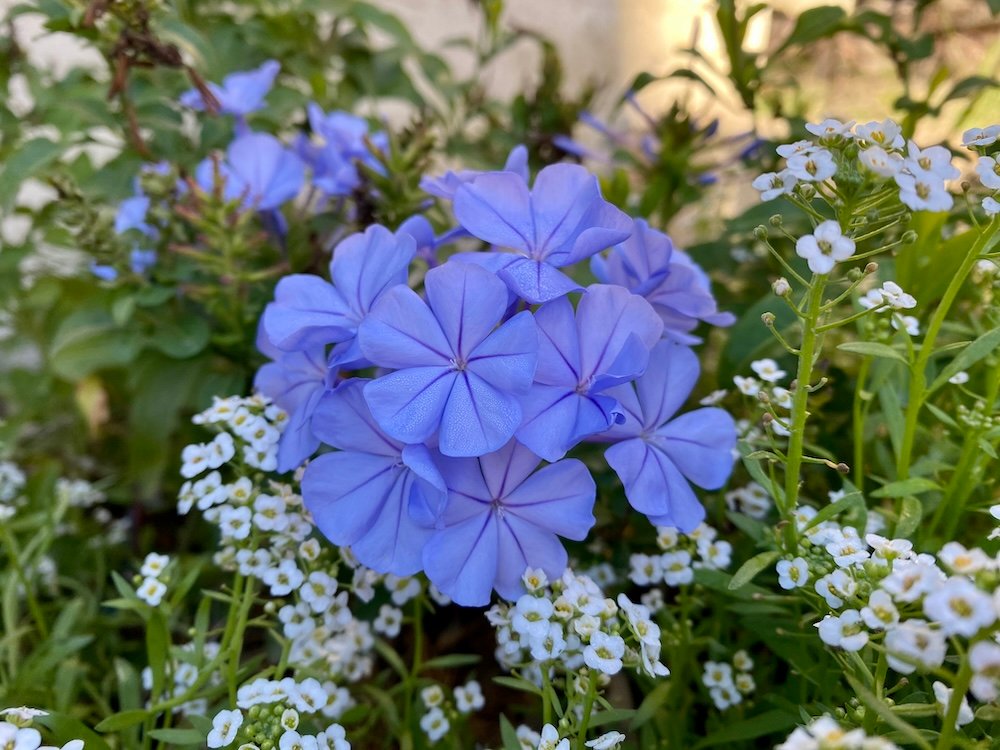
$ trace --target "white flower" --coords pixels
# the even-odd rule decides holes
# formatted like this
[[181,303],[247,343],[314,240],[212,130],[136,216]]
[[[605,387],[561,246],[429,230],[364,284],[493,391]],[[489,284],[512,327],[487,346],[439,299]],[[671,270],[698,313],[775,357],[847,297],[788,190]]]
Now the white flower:
[[260,493],[254,501],[253,506],[254,511],[253,518],[254,525],[263,531],[284,531],[289,526],[289,517],[286,512],[286,503],[282,498]]
[[903,329],[909,336],[918,336],[920,332],[920,327],[919,319],[914,316],[894,314],[890,321],[893,328],[897,330]]
[[540,568],[536,568],[528,567],[522,576],[522,580],[527,591],[534,593],[544,589],[548,583],[547,574]]
[[869,639],[869,635],[864,629],[861,615],[856,609],[844,610],[839,616],[827,615],[817,626],[821,640],[828,645],[841,648],[849,652],[857,651],[864,647]]
[[962,635],[970,638],[984,628],[996,621],[997,615],[991,597],[979,589],[969,579],[962,577],[952,577],[926,596],[923,603],[924,612],[930,620],[940,624],[942,632],[948,635]]
[[431,708],[439,706],[443,703],[445,695],[443,689],[438,685],[431,685],[421,690],[420,696],[426,707]]
[[949,378],[949,382],[956,385],[961,385],[966,383],[970,380],[968,373],[964,371],[957,372]]
[[729,687],[733,686],[733,670],[730,664],[722,662],[707,661],[704,666],[702,680],[704,685],[709,688],[720,687]]
[[1000,646],[996,642],[987,640],[975,643],[968,652],[969,664],[974,673],[970,686],[970,691],[979,700],[983,702],[994,702],[1000,695],[1000,651]]
[[159,576],[169,564],[170,560],[169,556],[155,553],[149,553],[146,557],[140,570],[140,574],[145,577],[149,577],[158,578]]
[[310,714],[317,712],[328,703],[328,696],[321,683],[316,679],[310,677],[297,684],[294,693],[290,695],[293,704],[300,712]]
[[691,566],[691,556],[689,552],[682,550],[673,552],[667,552],[660,556],[663,572],[663,581],[670,586],[679,586],[691,583],[694,578],[694,572]]
[[837,221],[829,220],[819,224],[812,234],[801,237],[796,241],[796,252],[798,256],[806,260],[811,271],[818,274],[825,274],[830,272],[837,262],[849,259],[855,253],[855,244],[853,240],[843,236],[840,225]]
[[485,701],[480,684],[476,680],[472,680],[463,685],[454,688],[454,693],[456,708],[462,713],[469,713],[481,709],[485,705]]
[[903,621],[887,631],[884,644],[887,651],[888,663],[890,667],[901,674],[910,674],[918,667],[925,669],[932,669],[938,667],[943,663],[947,649],[946,638],[941,632],[930,629],[925,621],[917,619]]
[[792,560],[781,560],[777,562],[776,567],[779,578],[779,584],[784,590],[789,590],[803,586],[809,581],[809,574],[808,565],[805,559],[801,557],[797,557]]
[[727,390],[723,389],[717,389],[699,400],[699,404],[705,406],[711,406],[720,402],[727,394]]
[[[567,643],[563,633],[563,626],[558,622],[552,622],[546,621],[547,631],[541,636],[532,636],[528,639],[531,646],[531,656],[537,661],[544,661],[557,658],[565,652]],[[583,614],[583,618],[589,617]]]
[[447,734],[450,728],[450,725],[442,709],[438,707],[434,707],[427,712],[420,720],[421,727],[432,743],[436,742]]
[[637,585],[644,586],[654,585],[662,581],[663,573],[661,559],[659,556],[652,556],[644,554],[632,554],[630,557],[630,570],[629,579]]
[[560,739],[557,729],[550,724],[546,724],[543,728],[537,744],[537,750],[569,750],[570,747],[569,738]]
[[235,508],[224,504],[220,509],[218,521],[223,538],[230,540],[239,540],[246,539],[251,533],[252,511],[246,507]]
[[760,379],[770,383],[774,383],[779,381],[786,376],[786,372],[780,368],[775,360],[768,358],[753,361],[750,366]]
[[886,281],[878,291],[885,302],[894,310],[911,309],[916,306],[916,301],[913,296],[905,292],[899,285],[892,281]]
[[753,692],[756,687],[755,682],[751,674],[744,672],[736,675],[734,679],[734,684],[737,690],[743,695],[747,695]]
[[594,750],[612,750],[620,745],[626,739],[625,735],[617,731],[611,731],[585,743],[586,747],[594,748]]
[[838,569],[817,580],[814,587],[816,592],[822,596],[830,607],[836,609],[842,607],[846,598],[850,598],[857,591],[857,582],[842,569]]
[[943,563],[955,573],[966,575],[972,575],[986,569],[994,568],[995,561],[979,548],[967,549],[958,542],[948,542],[942,548],[937,556]]
[[724,710],[732,706],[737,705],[742,702],[742,696],[736,688],[734,683],[730,685],[717,686],[709,689],[709,693],[712,700],[717,709]]
[[900,200],[912,210],[947,211],[953,206],[953,197],[946,189],[942,181],[936,176],[921,172],[917,175],[903,173],[897,174],[894,178],[900,190]]
[[318,743],[316,737],[309,735],[300,735],[296,730],[286,730],[281,736],[279,740],[279,750],[318,750]]
[[785,169],[777,173],[767,173],[760,175],[753,180],[752,187],[761,192],[760,197],[762,201],[770,201],[782,195],[792,193],[799,179],[789,170]]
[[0,722],[0,747],[4,750],[37,750],[41,743],[41,734],[35,729],[30,727],[22,728],[8,721]]
[[543,597],[536,597],[530,594],[525,594],[519,598],[513,610],[511,618],[511,626],[514,631],[525,638],[544,637],[548,630],[549,621],[555,611],[552,601]]
[[895,153],[889,153],[879,146],[874,146],[860,152],[859,158],[862,164],[873,173],[883,177],[893,177],[900,172],[903,166],[903,160],[901,156]]
[[1000,163],[995,156],[991,157],[983,156],[978,159],[976,169],[982,183],[986,187],[992,190],[996,190],[1000,189]]
[[828,118],[817,124],[807,123],[804,128],[809,132],[821,138],[829,138],[837,136],[851,137],[850,129],[856,124],[853,120],[845,123],[833,118]]
[[992,217],[1000,213],[1000,202],[990,196],[983,198],[982,207],[987,216]]
[[228,746],[234,741],[238,731],[242,725],[244,718],[242,712],[238,710],[221,710],[213,719],[213,728],[208,735],[206,742],[209,748],[220,748]]
[[48,716],[49,712],[40,709],[30,708],[26,706],[12,707],[0,710],[0,716],[5,717],[6,721],[17,726],[29,726],[33,719],[42,716]]
[[980,146],[987,146],[996,142],[1000,136],[1000,125],[992,125],[985,128],[972,128],[964,132],[962,138],[963,145],[967,147]]
[[780,277],[773,282],[772,283],[772,292],[777,296],[784,297],[791,293],[791,285],[784,277]]
[[209,467],[209,447],[201,444],[193,444],[185,447],[182,451],[181,456],[182,461],[181,476],[189,480]]
[[[943,717],[946,713],[954,691],[952,688],[948,688],[945,684],[939,681],[933,681],[933,687],[934,695],[940,712]],[[963,697],[962,702],[956,717],[955,728],[971,723],[974,719],[974,715],[968,702],[967,698]]]
[[378,617],[373,621],[372,625],[375,631],[384,635],[389,638],[394,638],[399,635],[401,628],[403,618],[403,614],[401,610],[385,603],[380,606]]
[[738,671],[748,672],[753,669],[754,663],[747,651],[741,649],[733,654],[733,665]]
[[873,630],[883,630],[895,626],[899,621],[899,613],[890,595],[885,591],[878,589],[871,593],[867,606],[861,608],[861,616],[867,626]]
[[385,576],[384,583],[386,589],[390,591],[393,602],[397,606],[402,606],[407,602],[414,598],[420,591],[420,583],[418,579],[414,577],[399,577],[390,574]]
[[151,606],[155,607],[159,605],[167,590],[167,586],[157,579],[152,577],[146,577],[136,591],[137,596],[142,600]]
[[337,581],[324,571],[312,571],[300,589],[300,595],[303,601],[307,602],[315,613],[320,613],[329,609],[331,605],[338,586]]
[[796,154],[788,158],[786,171],[800,180],[809,182],[826,180],[836,174],[836,163],[831,153],[824,149],[818,149],[812,152],[804,154]]
[[590,643],[584,650],[584,660],[588,667],[609,675],[617,674],[622,668],[623,664],[622,658],[625,651],[625,642],[620,636],[607,634],[601,631],[591,634]]
[[298,712],[291,708],[283,710],[280,720],[281,726],[288,730],[294,730],[298,728],[299,722],[299,716]]
[[932,175],[942,181],[958,178],[961,172],[951,164],[952,154],[948,149],[941,146],[932,146],[922,150],[912,141],[908,142],[908,154],[904,165],[914,174]]
[[272,567],[265,571],[261,577],[264,583],[270,587],[271,594],[275,596],[284,596],[299,588],[304,580],[304,576],[293,560],[286,559],[281,561],[277,567]]
[[749,377],[745,377],[737,375],[733,379],[735,384],[740,392],[748,396],[754,397],[760,392],[760,383],[755,378]]
[[[662,526],[656,528],[657,534],[657,545],[662,550],[669,550],[675,547],[679,543],[680,534],[676,528]],[[997,519],[1000,520],[1000,515]]]
[[869,122],[863,125],[858,125],[855,131],[857,139],[876,144],[882,147],[896,149],[901,149],[905,143],[900,126],[891,119],[886,119],[881,122]]
[[801,140],[788,144],[784,144],[777,146],[776,151],[778,155],[787,158],[793,155],[801,153],[808,153],[816,150],[821,147],[816,145],[813,141],[807,140]]
[[340,724],[332,724],[317,736],[317,742],[320,750],[351,750],[351,746],[346,737],[346,731]]
[[207,446],[207,455],[206,460],[210,468],[217,469],[230,460],[235,454],[235,444],[232,435],[227,432],[219,433]]

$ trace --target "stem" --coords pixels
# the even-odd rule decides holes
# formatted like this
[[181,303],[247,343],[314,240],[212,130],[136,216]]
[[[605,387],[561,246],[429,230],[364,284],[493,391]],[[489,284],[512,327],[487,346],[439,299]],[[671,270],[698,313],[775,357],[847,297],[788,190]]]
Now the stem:
[[423,639],[423,588],[413,600],[413,625],[414,639],[413,652],[410,672],[404,684],[404,735],[401,741],[405,740],[405,747],[412,747],[413,743],[412,736],[413,707],[415,686],[422,663]]
[[586,735],[597,690],[597,671],[591,670],[588,676],[588,689],[584,701],[580,725],[578,732],[576,745],[578,750],[585,750]]
[[915,363],[912,370],[909,397],[906,409],[904,433],[897,462],[897,479],[902,480],[908,478],[920,411],[926,401],[926,368],[929,360],[934,351],[934,344],[953,303],[980,254],[991,244],[1000,226],[1000,219],[994,218],[984,229],[982,233],[972,245],[949,284],[940,302],[934,311]]
[[[879,653],[874,679],[874,693],[876,697],[880,702],[884,701],[884,686],[888,668],[886,653],[883,651]],[[865,713],[864,725],[864,729],[867,734],[871,734],[875,729],[878,716],[874,711],[867,709]]]
[[954,746],[954,737],[956,730],[956,721],[963,701],[967,692],[972,676],[972,670],[967,657],[963,657],[962,664],[953,684],[953,692],[944,714],[942,730],[939,736],[937,746],[938,750],[951,750]]
[[238,615],[229,645],[228,674],[228,682],[231,702],[235,706],[240,658],[242,650],[244,637],[249,617],[249,611],[255,599],[255,579],[248,578],[239,605]]
[[0,523],[0,532],[2,532],[4,546],[8,551],[8,555],[17,577],[21,583],[25,593],[25,598],[30,612],[35,622],[36,627],[43,640],[48,637],[48,627],[27,572],[20,559],[19,550],[15,540],[6,523]]
[[[799,476],[803,453],[805,426],[808,415],[807,403],[818,337],[817,325],[821,310],[822,297],[826,281],[826,275],[815,275],[809,290],[805,315],[802,321],[802,339],[796,379],[796,385],[791,413],[791,425],[786,467],[784,508],[780,509],[784,519],[789,520],[798,500],[799,484]],[[797,545],[793,545],[789,552],[793,552]],[[787,527],[794,529],[794,522]]]
[[865,453],[864,430],[864,424],[867,413],[867,401],[863,395],[872,360],[870,357],[864,357],[861,362],[855,391],[852,412],[853,447],[854,451],[853,461],[854,483],[858,490],[863,492],[864,480],[864,457]]

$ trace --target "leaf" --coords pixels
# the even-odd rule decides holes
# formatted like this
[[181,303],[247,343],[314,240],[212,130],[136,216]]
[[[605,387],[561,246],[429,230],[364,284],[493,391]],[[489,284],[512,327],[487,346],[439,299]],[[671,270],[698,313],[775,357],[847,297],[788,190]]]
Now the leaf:
[[906,722],[894,713],[890,708],[849,672],[845,672],[844,676],[850,684],[858,698],[865,704],[867,708],[874,711],[881,719],[926,750],[930,750],[931,746],[923,738],[916,728]]
[[176,745],[190,745],[201,744],[205,742],[206,736],[196,729],[190,728],[166,728],[149,731],[149,736],[156,740]]
[[526,680],[517,677],[501,675],[493,677],[493,681],[498,684],[519,691],[528,692],[541,697],[542,693],[539,688]]
[[186,359],[194,356],[203,351],[208,344],[211,333],[209,325],[204,318],[194,314],[183,316],[176,320],[169,320],[157,323],[147,340],[150,346],[175,359]]
[[49,729],[55,737],[56,741],[62,744],[74,739],[79,739],[83,740],[88,750],[109,750],[109,745],[98,734],[74,717],[58,712],[50,712],[45,715],[36,717],[33,721]]
[[481,660],[480,656],[472,654],[450,654],[434,658],[427,661],[421,665],[421,669],[445,669],[476,664]]
[[793,44],[803,45],[830,36],[840,30],[846,14],[842,8],[835,6],[820,6],[805,11],[798,16],[793,30],[777,50],[779,54]]
[[893,359],[909,366],[909,361],[900,351],[893,347],[877,342],[860,341],[856,342],[848,342],[840,344],[837,348],[843,351],[879,358]]
[[72,382],[78,381],[100,369],[124,366],[135,359],[140,349],[140,341],[136,331],[117,327],[111,315],[102,310],[91,308],[76,311],[65,318],[55,332],[49,351],[49,365],[58,376]]
[[891,482],[876,490],[871,493],[872,497],[885,498],[885,497],[894,498],[903,497],[941,489],[940,485],[932,480],[921,477],[914,477],[908,479]]
[[0,172],[0,206],[6,214],[11,208],[21,185],[28,178],[35,176],[60,156],[64,149],[63,145],[44,138],[36,138],[17,147],[9,157],[4,160],[2,172]]
[[592,714],[589,724],[590,727],[602,726],[608,724],[617,724],[627,722],[634,719],[637,710],[614,708]]
[[389,665],[404,680],[408,678],[408,670],[399,655],[391,646],[380,640],[375,640],[375,649]]
[[746,719],[727,724],[721,729],[709,735],[695,745],[694,748],[704,748],[727,744],[736,743],[742,740],[750,740],[770,734],[786,731],[798,723],[797,717],[779,709],[774,709]]
[[900,514],[894,532],[895,536],[901,538],[906,538],[918,528],[923,515],[923,507],[919,499],[913,496],[908,496],[903,499]]
[[993,78],[982,76],[970,76],[957,82],[942,101],[941,104],[976,93],[986,88],[994,88],[998,86],[998,82]]
[[667,700],[669,696],[671,684],[668,680],[668,682],[662,682],[648,694],[646,696],[636,711],[635,716],[630,725],[632,729],[638,729],[654,717]]
[[992,15],[996,15],[1000,14],[1000,0],[987,0],[987,4],[989,8]]
[[975,363],[996,351],[1000,348],[1000,327],[997,327],[978,337],[967,346],[946,366],[932,383],[927,392],[931,392],[945,384],[955,374],[968,368]]
[[134,709],[118,713],[106,718],[96,725],[95,729],[100,732],[112,732],[121,730],[144,722],[149,717],[149,712],[144,709]]
[[864,499],[860,491],[855,489],[836,501],[820,509],[814,517],[809,520],[803,530],[806,531],[828,520],[853,507],[859,506],[864,508]]
[[166,663],[168,659],[170,638],[165,617],[159,610],[153,608],[146,623],[146,641],[147,661],[152,673],[152,695],[160,695],[164,688]]
[[514,727],[504,714],[500,714],[500,722],[501,736],[503,743],[504,750],[523,750],[522,746],[518,738]]
[[770,566],[780,558],[780,552],[776,550],[769,550],[758,554],[746,561],[736,572],[733,576],[728,585],[729,590],[738,590],[747,584],[762,571]]

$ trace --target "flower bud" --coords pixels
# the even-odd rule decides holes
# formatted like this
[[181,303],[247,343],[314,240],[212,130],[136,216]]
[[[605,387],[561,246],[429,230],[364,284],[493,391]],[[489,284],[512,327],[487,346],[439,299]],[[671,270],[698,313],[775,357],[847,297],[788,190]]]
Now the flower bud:
[[773,327],[776,317],[773,312],[765,312],[761,315],[761,319],[764,325],[768,327]]
[[756,239],[761,240],[766,240],[768,237],[768,233],[767,228],[763,225],[759,225],[754,229],[753,233]]
[[917,239],[917,233],[913,230],[908,230],[904,232],[901,238],[901,243],[905,245],[909,245],[915,243]]
[[788,281],[784,277],[780,277],[772,283],[772,290],[775,295],[780,297],[784,297],[791,293],[791,287]]
[[811,184],[805,183],[800,183],[797,187],[797,189],[802,198],[808,201],[813,199],[816,194],[816,190]]
[[864,272],[866,275],[870,275],[876,273],[879,267],[876,262],[869,262],[865,267]]
[[775,214],[770,217],[769,221],[770,225],[774,227],[778,227],[782,226],[783,220],[781,214]]

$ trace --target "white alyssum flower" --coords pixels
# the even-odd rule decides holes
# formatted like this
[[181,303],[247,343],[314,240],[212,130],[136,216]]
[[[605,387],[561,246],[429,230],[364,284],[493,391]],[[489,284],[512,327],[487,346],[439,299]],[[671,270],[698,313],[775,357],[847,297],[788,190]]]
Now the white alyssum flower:
[[625,735],[617,731],[611,731],[600,736],[592,740],[585,742],[585,746],[598,750],[612,750],[620,745],[626,739]]
[[30,725],[33,719],[43,716],[48,716],[49,712],[39,709],[31,708],[24,705],[19,707],[11,707],[0,710],[0,714],[7,722],[20,727],[25,727]]
[[831,152],[825,149],[817,149],[813,152],[796,154],[787,159],[787,171],[797,179],[807,182],[820,182],[833,176],[836,172],[836,163]]
[[964,132],[962,138],[963,145],[967,147],[986,146],[993,144],[1000,138],[1000,125],[992,125],[985,128],[972,128]]
[[953,541],[945,544],[937,554],[938,559],[954,573],[964,575],[973,575],[981,571],[996,568],[996,560],[988,555],[982,550],[977,548],[967,549],[962,544]]
[[149,553],[145,558],[143,564],[140,569],[140,574],[145,577],[158,578],[170,563],[170,556],[153,553]]
[[264,583],[270,587],[271,594],[275,596],[285,596],[300,587],[305,579],[304,575],[297,566],[294,560],[284,559],[276,567],[272,567],[265,571],[261,578]]
[[[564,653],[567,647],[567,642],[564,636],[563,627],[559,622],[547,622],[547,629],[543,636],[534,636],[529,638],[530,650],[533,659],[540,662],[558,658]],[[583,614],[582,618],[596,619]]]
[[433,707],[420,719],[420,726],[431,742],[436,742],[446,735],[450,728],[450,724],[446,716],[440,707]]
[[511,619],[511,626],[514,632],[529,639],[536,637],[541,638],[548,632],[548,624],[554,612],[553,602],[544,597],[537,597],[530,594],[525,594],[520,597],[515,605]]
[[379,610],[379,614],[372,624],[374,630],[379,633],[389,638],[394,638],[399,635],[401,629],[403,618],[403,614],[401,610],[392,606],[387,604],[382,604]]
[[661,556],[641,554],[637,553],[630,556],[630,568],[629,579],[637,585],[644,586],[654,585],[662,581],[663,575]]
[[803,586],[809,581],[809,572],[808,565],[805,559],[801,557],[797,557],[791,560],[779,560],[776,565],[779,585],[785,590],[789,590]]
[[37,729],[30,727],[20,727],[13,723],[4,720],[0,725],[0,747],[4,750],[37,750],[41,743],[41,736]]
[[790,170],[786,169],[776,173],[772,172],[760,175],[753,180],[752,187],[761,193],[760,197],[762,201],[770,201],[782,195],[791,194],[799,180]]
[[872,121],[862,125],[858,125],[855,129],[856,138],[861,141],[872,143],[884,148],[901,149],[905,144],[900,125],[890,119],[886,119],[881,122]]
[[912,140],[907,143],[907,157],[905,161],[905,166],[911,173],[916,174],[932,175],[942,181],[958,178],[961,172],[951,163],[952,155],[948,149],[942,146],[933,146],[921,149]]
[[435,684],[427,687],[421,690],[420,695],[422,701],[426,707],[431,708],[437,707],[443,704],[445,696],[444,692],[440,685]]
[[853,596],[857,589],[857,582],[843,569],[838,569],[824,576],[817,580],[814,586],[815,591],[823,597],[831,608],[837,609],[843,606],[845,600]]
[[861,616],[867,627],[873,630],[884,630],[894,626],[900,621],[899,613],[891,597],[887,592],[877,588],[871,594],[867,605],[860,610]]
[[560,738],[557,729],[550,724],[546,724],[543,728],[538,740],[537,750],[569,750],[570,743],[568,738]]
[[983,628],[993,624],[998,616],[991,597],[979,589],[969,579],[962,577],[952,577],[947,580],[936,590],[926,596],[923,603],[924,614],[933,622],[937,622],[945,635],[960,635],[971,638]]
[[816,227],[813,233],[799,238],[796,243],[796,252],[798,256],[806,260],[811,271],[818,274],[827,274],[833,269],[837,262],[849,259],[855,252],[855,244],[853,240],[844,236],[838,221],[829,220],[821,223]]
[[887,152],[879,146],[873,146],[863,150],[859,154],[859,160],[870,171],[882,177],[893,177],[900,172],[903,167],[903,159],[899,154]]
[[351,745],[346,738],[346,730],[339,724],[332,724],[317,735],[317,743],[319,750],[351,750]]
[[691,566],[692,559],[690,553],[684,550],[667,552],[660,556],[663,572],[663,581],[670,586],[677,586],[689,584],[694,580],[694,572]]
[[472,680],[462,685],[455,687],[453,691],[456,708],[462,713],[470,713],[482,709],[485,704],[485,699],[483,695],[480,683],[474,680]]
[[850,609],[844,611],[839,616],[827,615],[817,626],[821,640],[828,645],[841,648],[848,652],[858,651],[866,645],[869,639],[869,633],[865,630],[861,615],[858,610]]
[[831,138],[839,136],[851,137],[851,130],[855,124],[855,121],[842,122],[833,118],[828,118],[818,123],[807,123],[804,128],[809,132],[821,138]]
[[991,196],[986,196],[982,202],[982,207],[987,216],[992,217],[1000,213],[1000,202]]
[[756,684],[751,674],[744,672],[740,672],[734,678],[734,685],[739,692],[744,695],[750,695],[756,688]]
[[136,590],[137,596],[149,605],[155,607],[160,604],[167,590],[167,586],[156,578],[150,577],[146,577]]
[[242,711],[238,710],[221,710],[213,719],[213,728],[208,735],[206,743],[209,748],[221,748],[230,745],[234,740],[244,720]]
[[711,687],[709,693],[715,707],[721,711],[733,706],[737,705],[742,702],[742,696],[734,684]]
[[893,314],[890,322],[893,328],[897,330],[903,330],[908,336],[918,336],[920,333],[920,324],[919,319],[914,316],[908,315]]
[[[946,713],[954,692],[953,688],[948,688],[945,684],[939,681],[934,681],[932,686],[939,711],[943,717]],[[962,697],[962,702],[956,717],[956,721],[955,725],[956,729],[970,723],[974,720],[974,715],[966,697]]]
[[747,651],[741,649],[734,653],[732,661],[734,667],[738,670],[744,672],[748,672],[753,669],[754,663]]
[[895,175],[894,179],[900,190],[900,200],[911,209],[918,211],[922,210],[939,212],[949,210],[953,204],[953,197],[947,190],[941,180],[935,175],[921,171],[917,174],[902,173]]
[[970,378],[968,372],[964,371],[957,372],[948,379],[950,383],[957,385],[962,385],[968,382]]
[[887,631],[884,643],[887,653],[887,659],[890,667],[901,674],[912,674],[918,667],[926,670],[941,666],[947,653],[947,643],[944,635],[940,631],[929,628],[925,621],[917,619],[903,621]]
[[522,580],[527,591],[533,593],[537,592],[545,588],[548,584],[548,579],[546,573],[540,568],[534,568],[528,567],[522,576]]
[[420,583],[418,579],[414,577],[398,577],[390,574],[385,576],[384,583],[386,589],[390,591],[393,602],[396,606],[402,606],[415,597],[420,591]]
[[779,381],[787,375],[786,371],[782,370],[774,359],[767,358],[753,361],[750,366],[760,379],[770,383],[774,383]]
[[285,730],[279,739],[279,750],[318,750],[318,743],[316,737],[311,735],[302,735],[294,730]]
[[704,665],[702,681],[707,688],[724,687],[729,687],[733,686],[733,672],[732,665],[724,662],[707,661]]
[[592,634],[589,645],[584,649],[584,659],[587,666],[604,674],[612,675],[617,673],[622,669],[625,646],[624,640],[619,636],[598,631]]
[[1000,646],[994,641],[987,640],[977,642],[969,649],[968,656],[969,664],[973,671],[973,677],[970,684],[970,692],[979,700],[983,702],[995,702],[1000,695]]
[[739,391],[743,394],[748,396],[755,397],[760,391],[760,382],[754,378],[741,376],[738,375],[733,378],[734,383]]

